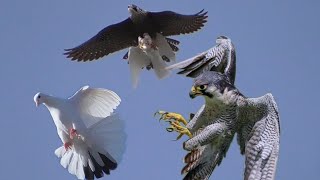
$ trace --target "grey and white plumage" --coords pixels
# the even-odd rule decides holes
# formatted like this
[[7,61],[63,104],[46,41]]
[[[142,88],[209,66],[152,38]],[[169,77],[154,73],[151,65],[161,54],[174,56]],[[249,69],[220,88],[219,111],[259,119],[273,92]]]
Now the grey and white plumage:
[[122,158],[125,148],[126,135],[124,131],[124,123],[114,111],[120,103],[120,97],[112,91],[106,89],[96,88],[92,88],[85,86],[68,99],[59,98],[42,93],[37,93],[34,97],[35,105],[43,104],[47,107],[57,128],[57,132],[63,144],[64,145],[55,150],[57,157],[61,158],[60,162],[63,167],[68,169],[69,173],[73,174],[79,179],[90,179],[99,178],[106,174],[110,174],[110,171],[116,169]]
[[[171,48],[172,51],[176,53],[177,52],[179,51],[179,47],[177,46],[181,43],[179,41],[171,38],[165,37],[166,40],[168,44]],[[124,60],[128,60],[129,56],[129,50],[128,53],[127,51],[123,57]],[[167,57],[163,57],[163,60],[167,60]],[[139,40],[139,38],[142,38],[140,37],[138,37],[138,42]],[[130,51],[131,46],[129,49]]]
[[183,144],[184,149],[190,151],[185,158],[186,166],[182,169],[182,173],[185,174],[184,180],[193,179],[209,179],[215,167],[221,163],[226,154],[236,132],[238,136],[238,144],[240,145],[241,153],[245,155],[245,165],[244,180],[273,180],[275,175],[276,168],[279,149],[280,127],[278,110],[276,102],[271,94],[267,94],[261,97],[255,98],[248,98],[242,95],[236,87],[232,84],[227,76],[218,72],[208,71],[197,77],[189,97],[194,97],[200,95],[205,97],[205,103],[187,125],[187,127],[194,136]]
[[143,34],[143,38],[139,37],[139,47],[129,47],[129,53],[128,57],[131,74],[132,81],[135,88],[138,83],[140,71],[144,68],[148,69],[153,69],[158,79],[161,79],[167,77],[171,71],[165,69],[167,62],[175,62],[175,54],[170,47],[167,42],[164,36],[159,33],[153,41],[149,34]]
[[216,45],[210,49],[199,54],[193,57],[170,66],[166,68],[170,70],[175,69],[180,69],[179,74],[183,74],[189,77],[195,78],[201,74],[206,71],[215,71],[224,74],[229,78],[231,83],[234,84],[236,72],[236,55],[235,48],[230,38],[223,36],[219,36],[216,40]]
[[126,48],[138,46],[138,37],[143,35],[144,33],[148,33],[153,39],[156,38],[157,33],[161,33],[164,37],[168,36],[192,33],[202,28],[203,27],[207,17],[207,12],[203,12],[203,10],[193,15],[183,15],[171,11],[153,12],[146,11],[134,5],[129,5],[128,10],[130,14],[130,17],[123,21],[109,26],[100,31],[98,34],[82,44],[74,48],[66,49],[65,55],[73,60],[82,61],[91,61],[100,58],[109,54]]

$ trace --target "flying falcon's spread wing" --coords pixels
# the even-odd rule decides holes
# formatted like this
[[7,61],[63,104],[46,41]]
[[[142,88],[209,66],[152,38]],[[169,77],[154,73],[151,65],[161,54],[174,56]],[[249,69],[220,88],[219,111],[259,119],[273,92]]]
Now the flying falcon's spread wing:
[[[276,103],[272,95],[268,94],[264,96],[259,98],[252,98],[246,99],[250,107],[245,107],[246,111],[254,112],[259,113],[256,115],[261,117],[254,122],[247,122],[246,119],[240,119],[244,124],[238,133],[238,144],[240,145],[241,153],[245,155],[245,165],[244,180],[273,180],[275,175],[276,168],[278,155],[279,151],[280,137],[280,128],[278,110]],[[249,112],[243,112],[246,114]]]
[[114,24],[107,27],[102,30],[96,35],[87,41],[80,45],[74,48],[69,49],[65,49],[65,55],[73,60],[82,61],[91,61],[97,59],[114,52],[127,48],[131,46],[137,46],[137,36],[134,32],[134,27],[133,23],[130,18],[129,18],[119,23]]
[[148,15],[152,20],[155,25],[158,25],[158,32],[160,32],[165,36],[177,35],[182,34],[186,34],[194,32],[202,28],[203,27],[205,22],[207,22],[206,18],[208,17],[207,12],[203,12],[203,10],[193,15],[184,15],[176,13],[171,11],[155,12],[149,12]]

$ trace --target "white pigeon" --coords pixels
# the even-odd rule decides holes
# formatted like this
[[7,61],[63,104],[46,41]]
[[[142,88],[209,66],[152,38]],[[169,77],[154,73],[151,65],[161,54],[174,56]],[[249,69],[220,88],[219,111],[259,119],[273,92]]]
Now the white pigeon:
[[139,47],[130,47],[128,57],[132,80],[134,88],[135,86],[136,88],[139,80],[139,75],[142,69],[145,68],[149,69],[153,68],[157,77],[160,79],[167,77],[170,73],[170,70],[165,69],[167,65],[166,62],[175,62],[175,54],[174,52],[168,43],[165,37],[159,33],[157,33],[156,39],[153,41],[149,34],[144,33],[142,38],[139,36],[138,41]]
[[43,104],[47,107],[57,128],[58,134],[64,145],[55,150],[55,154],[61,159],[60,162],[63,167],[68,169],[69,173],[73,174],[79,179],[89,179],[100,178],[106,174],[110,174],[110,170],[114,170],[122,158],[125,148],[126,135],[124,131],[124,122],[120,119],[118,115],[113,112],[120,103],[121,99],[116,93],[110,90],[99,88],[89,88],[89,86],[84,86],[71,97],[67,99],[58,98],[42,93],[37,93],[34,97],[35,105]]

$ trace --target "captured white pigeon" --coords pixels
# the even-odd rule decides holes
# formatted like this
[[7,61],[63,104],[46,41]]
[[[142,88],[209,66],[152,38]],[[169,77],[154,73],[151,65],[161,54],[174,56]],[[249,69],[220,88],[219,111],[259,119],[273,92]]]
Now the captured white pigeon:
[[167,65],[166,62],[175,62],[175,54],[164,36],[159,33],[158,32],[154,42],[148,33],[144,33],[142,39],[140,36],[138,39],[138,43],[139,43],[138,47],[130,47],[128,57],[132,80],[134,88],[135,86],[136,88],[139,80],[139,75],[142,69],[145,68],[150,69],[154,69],[156,76],[160,79],[167,77],[170,73],[170,70],[165,69]]
[[91,88],[88,86],[84,86],[68,99],[64,99],[47,95],[43,93],[38,93],[34,96],[34,100],[37,106],[43,104],[47,107],[57,128],[58,134],[64,145],[55,150],[55,154],[61,159],[60,162],[63,167],[68,169],[69,173],[73,174],[79,179],[91,179],[103,177],[106,174],[110,174],[110,170],[114,170],[122,158],[125,148],[126,135],[124,131],[124,122],[120,119],[118,115],[113,112],[120,103],[121,99],[116,93],[110,90],[99,88]]

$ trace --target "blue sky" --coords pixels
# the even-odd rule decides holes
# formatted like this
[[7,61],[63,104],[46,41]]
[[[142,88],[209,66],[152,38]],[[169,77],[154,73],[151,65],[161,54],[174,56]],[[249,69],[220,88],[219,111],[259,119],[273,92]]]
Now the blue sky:
[[[181,179],[180,171],[183,166],[182,159],[185,153],[181,146],[182,142],[170,141],[177,136],[165,132],[166,124],[160,123],[152,116],[157,109],[179,112],[186,116],[191,112],[196,112],[205,100],[201,98],[191,99],[187,96],[193,80],[172,73],[170,77],[161,81],[157,80],[153,72],[142,72],[141,81],[137,89],[133,89],[130,79],[128,65],[122,58],[125,51],[115,53],[98,61],[87,63],[71,62],[62,55],[64,48],[71,48],[85,41],[109,24],[118,22],[128,17],[127,5],[132,3],[150,11],[171,10],[186,14],[195,13],[204,8],[209,12],[208,22],[202,30],[194,34],[173,37],[181,42],[180,49],[176,57],[179,61],[188,58],[213,46],[218,35],[228,35],[235,44],[237,52],[237,66],[236,85],[245,96],[256,97],[271,92],[276,98],[280,111],[281,130],[280,153],[276,178],[294,180],[319,178],[320,144],[318,131],[320,124],[318,113],[320,99],[318,95],[320,82],[317,71],[320,64],[318,55],[320,38],[319,9],[319,1],[240,1],[178,1],[119,1],[115,2],[92,0],[63,1],[59,0],[51,1],[32,0],[26,1],[6,0],[1,2],[0,11],[0,41],[1,63],[0,67],[1,97],[1,155],[0,174],[3,179],[33,179],[37,180],[74,179],[59,163],[54,151],[61,143],[50,115],[44,107],[36,108],[33,101],[33,95],[39,91],[48,93],[61,97],[68,97],[84,85],[107,88],[116,91],[122,98],[122,103],[117,110],[126,121],[127,141],[127,149],[121,164],[107,179],[113,180],[126,179]],[[238,145],[234,141],[224,161],[214,172],[211,179],[242,179],[245,158],[240,155]]]

